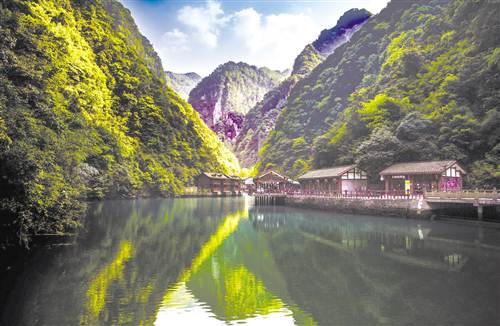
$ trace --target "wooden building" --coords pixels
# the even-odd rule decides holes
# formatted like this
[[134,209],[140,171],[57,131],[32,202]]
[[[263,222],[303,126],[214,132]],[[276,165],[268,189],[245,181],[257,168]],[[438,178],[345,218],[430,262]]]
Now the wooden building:
[[216,173],[204,172],[196,178],[196,184],[197,188],[200,193],[222,194],[232,194],[234,195],[241,194],[241,186],[242,182],[240,178],[236,176],[231,176],[221,173]]
[[272,192],[280,193],[298,190],[299,186],[299,183],[272,170],[267,172],[266,172],[259,176],[254,178],[254,182],[255,186],[257,192],[263,192],[274,193]]
[[319,194],[328,193],[348,193],[363,192],[367,190],[367,173],[354,165],[346,165],[344,166],[340,166],[317,170],[313,170],[306,173],[298,178],[301,185],[301,188],[304,193],[315,193]]
[[445,161],[431,161],[419,162],[397,163],[387,168],[380,172],[381,179],[385,184],[385,192],[401,191],[409,194],[420,193],[424,191],[457,191],[462,189],[463,183],[462,177],[466,173],[455,160],[449,160]]

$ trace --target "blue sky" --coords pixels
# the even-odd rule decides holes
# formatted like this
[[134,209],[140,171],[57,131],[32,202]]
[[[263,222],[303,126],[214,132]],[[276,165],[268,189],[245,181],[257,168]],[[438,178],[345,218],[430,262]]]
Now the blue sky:
[[272,0],[248,1],[235,0],[227,1],[206,0],[192,1],[148,0],[120,0],[130,10],[141,32],[149,39],[160,56],[165,70],[183,73],[194,71],[203,76],[207,75],[219,65],[228,61],[241,61],[261,67],[266,66],[273,69],[284,70],[292,67],[294,58],[298,55],[305,45],[315,40],[321,30],[333,27],[341,14],[352,8],[364,8],[375,14],[387,5],[388,0],[328,0],[308,1]]

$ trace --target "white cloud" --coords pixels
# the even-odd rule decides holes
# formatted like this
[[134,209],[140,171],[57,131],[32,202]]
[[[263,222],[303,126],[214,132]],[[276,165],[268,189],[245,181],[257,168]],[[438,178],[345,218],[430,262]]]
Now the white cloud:
[[252,8],[248,8],[235,13],[233,16],[234,23],[233,26],[233,30],[235,34],[238,38],[243,39],[244,44],[253,51],[257,50],[256,49],[256,45],[261,37],[261,15]]
[[208,47],[213,48],[217,45],[220,30],[227,20],[219,2],[210,0],[202,7],[185,6],[180,9],[177,16],[179,21],[194,30],[194,34],[201,42],[206,44]]
[[162,39],[162,47],[164,47],[171,50],[171,52],[180,52],[189,50],[188,35],[176,28],[163,34]]
[[[283,69],[290,68],[296,55],[301,51],[304,46],[314,40],[321,28],[308,14],[302,13],[293,14],[287,13],[264,15],[258,12],[253,8],[248,8],[229,14],[225,14],[219,2],[210,0],[201,6],[185,6],[178,10],[177,17],[184,27],[182,32],[178,29],[167,33],[168,38],[177,40],[172,44],[178,44],[182,34],[182,39],[188,39],[198,53],[204,48],[214,55],[223,53],[230,56],[224,61],[233,60],[240,60],[260,66],[268,66],[272,68]],[[221,44],[220,39],[224,37],[225,43]],[[205,50],[205,61],[208,55]]]
[[289,14],[287,13],[275,14],[265,16],[257,12],[252,8],[248,8],[235,13],[232,20],[232,27],[235,34],[246,47],[249,52],[250,60],[254,60],[260,65],[267,65],[281,69],[290,67],[294,59],[303,48],[307,44],[313,41],[317,35],[320,28],[311,17],[305,14]]
[[177,22],[165,33],[161,37],[161,45],[156,44],[166,69],[179,72],[196,71],[203,75],[210,73],[217,66],[230,60],[235,61],[241,61],[261,67],[266,66],[272,69],[287,69],[292,67],[295,58],[306,45],[314,41],[323,29],[333,27],[341,14],[351,8],[367,8],[377,12],[383,7],[388,0],[339,0],[333,3],[325,2],[308,2],[304,4],[300,2],[286,1],[287,5],[283,5],[281,12],[259,11],[259,5],[226,13],[223,9],[220,1],[214,0],[208,0],[199,4],[184,5],[177,10],[176,14]]

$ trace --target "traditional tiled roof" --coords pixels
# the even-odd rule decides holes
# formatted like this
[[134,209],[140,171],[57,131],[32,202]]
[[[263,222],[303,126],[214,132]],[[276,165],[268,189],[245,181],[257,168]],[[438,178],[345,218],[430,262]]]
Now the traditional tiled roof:
[[306,173],[298,178],[299,180],[314,179],[325,178],[334,177],[338,177],[355,167],[355,165],[347,165],[343,166],[340,166],[310,171]]
[[270,174],[273,174],[279,177],[279,178],[286,179],[287,179],[286,177],[278,173],[273,170],[269,170],[271,171],[268,171],[264,173],[256,178],[257,179],[264,178],[262,177],[266,176]]
[[223,173],[213,172],[203,172],[202,175],[205,175],[211,179],[217,179],[222,180],[231,179],[231,178]]
[[[286,176],[280,174],[273,170],[270,170],[265,172],[259,176],[255,178],[254,177],[254,182],[268,183],[272,183],[277,181],[280,182],[284,182],[292,184],[298,184],[298,182]],[[269,178],[269,177],[275,177],[270,179]]]
[[241,178],[237,176],[224,174],[225,173],[213,172],[203,172],[200,176],[204,175],[211,179],[216,180],[230,180],[241,181]]
[[444,171],[449,167],[456,164],[458,169],[463,173],[466,172],[459,166],[455,160],[446,160],[444,161],[436,161],[414,162],[398,163],[391,166],[387,168],[380,172],[380,175],[394,175],[417,174],[440,174]]

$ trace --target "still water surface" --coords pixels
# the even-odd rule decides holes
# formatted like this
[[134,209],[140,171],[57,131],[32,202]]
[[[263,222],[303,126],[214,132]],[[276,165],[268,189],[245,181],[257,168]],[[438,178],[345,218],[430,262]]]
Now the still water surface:
[[250,198],[240,198],[168,199],[100,202],[90,207],[85,228],[71,245],[48,247],[38,251],[16,278],[8,295],[8,304],[2,308],[3,320],[10,325],[148,325],[213,325],[242,323],[276,325],[408,325],[500,325],[500,230],[436,222],[418,221],[380,217],[347,215],[282,207],[253,207]]

